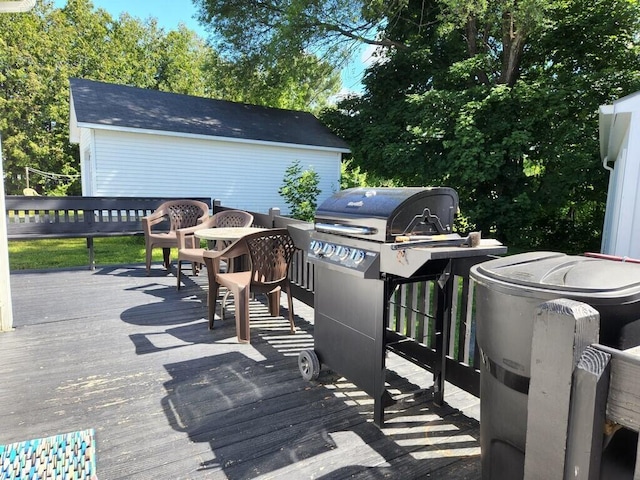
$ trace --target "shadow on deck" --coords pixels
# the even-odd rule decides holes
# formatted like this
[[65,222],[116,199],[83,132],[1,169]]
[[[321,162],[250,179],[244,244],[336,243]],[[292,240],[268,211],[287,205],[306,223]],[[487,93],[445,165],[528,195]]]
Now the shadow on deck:
[[209,331],[206,322],[205,275],[185,278],[186,288],[176,291],[175,276],[154,265],[151,277],[145,277],[143,265],[103,267],[93,272],[85,270],[55,270],[11,274],[15,331],[0,334],[3,374],[0,392],[0,444],[88,428],[96,429],[98,478],[175,479],[322,478],[473,479],[480,478],[478,399],[448,385],[446,406],[438,407],[430,401],[431,374],[390,353],[387,360],[389,389],[399,402],[386,409],[385,427],[381,430],[372,423],[373,401],[348,381],[324,369],[318,382],[304,382],[297,368],[297,352],[313,346],[313,310],[295,301],[297,335],[289,335],[286,317],[271,317],[260,298],[251,302],[252,344],[243,345],[236,343],[232,306],[229,317]]

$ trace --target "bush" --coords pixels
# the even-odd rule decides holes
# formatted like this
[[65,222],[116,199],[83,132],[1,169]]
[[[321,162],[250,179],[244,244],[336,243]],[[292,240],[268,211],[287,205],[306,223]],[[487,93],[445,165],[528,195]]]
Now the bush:
[[318,186],[319,182],[319,175],[312,169],[303,171],[299,161],[296,161],[286,169],[283,181],[283,186],[277,191],[283,198],[285,203],[289,206],[291,217],[309,222],[313,221],[317,204],[317,197],[321,192]]

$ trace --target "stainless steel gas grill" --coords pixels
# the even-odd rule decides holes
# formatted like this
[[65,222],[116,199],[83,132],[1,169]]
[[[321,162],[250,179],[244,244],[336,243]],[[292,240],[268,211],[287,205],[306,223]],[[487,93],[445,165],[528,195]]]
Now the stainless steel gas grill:
[[[299,367],[304,378],[309,380],[317,378],[322,364],[345,377],[374,398],[374,422],[381,426],[383,422],[384,407],[391,399],[385,388],[385,353],[391,338],[387,331],[389,319],[389,301],[395,289],[405,283],[437,279],[436,329],[440,334],[436,339],[436,347],[444,345],[451,304],[451,259],[473,259],[471,264],[484,260],[487,255],[506,253],[506,248],[496,241],[480,240],[478,235],[463,237],[453,232],[453,223],[458,207],[458,196],[455,190],[446,187],[357,188],[340,191],[325,201],[316,211],[314,231],[309,235],[308,260],[315,265],[314,296],[314,350],[305,350],[299,354]],[[442,353],[433,366],[436,401],[442,401],[445,362],[444,349],[440,347]]]

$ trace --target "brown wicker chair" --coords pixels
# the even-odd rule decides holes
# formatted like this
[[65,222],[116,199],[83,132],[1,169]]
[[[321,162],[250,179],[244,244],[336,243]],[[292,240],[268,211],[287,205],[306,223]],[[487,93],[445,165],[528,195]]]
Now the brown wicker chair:
[[[143,218],[142,223],[145,236],[146,258],[146,272],[149,276],[150,271],[153,248],[163,248],[163,264],[167,270],[170,266],[170,249],[178,246],[177,241],[176,230],[182,228],[190,227],[198,224],[205,220],[209,217],[209,207],[206,203],[194,200],[183,199],[179,200],[174,200],[162,203],[153,213]],[[154,231],[154,226],[166,220],[169,220],[169,231]]]
[[[194,232],[201,229],[206,228],[243,227],[250,227],[253,222],[254,217],[250,213],[239,210],[226,210],[217,213],[201,223],[195,226],[178,230],[176,231],[178,244],[177,277],[177,289],[179,290],[181,286],[181,278],[182,262],[187,261],[192,262],[192,268],[193,274],[197,274],[199,266],[204,263],[203,253],[205,249],[199,247],[199,240],[194,237]],[[217,245],[216,250],[223,250],[227,245]]]
[[[204,261],[206,265],[209,283],[208,298],[208,309],[209,329],[213,328],[219,286],[224,286],[233,294],[235,302],[236,329],[238,341],[242,343],[250,343],[249,293],[263,293],[267,295],[271,316],[279,315],[280,294],[283,289],[288,297],[289,320],[291,333],[295,333],[294,314],[288,272],[291,259],[296,248],[287,229],[269,229],[247,235],[234,243],[222,251],[204,251]],[[231,259],[248,254],[251,261],[251,269],[247,271],[219,273],[219,264],[221,256]],[[224,319],[224,303],[221,308],[221,318]]]

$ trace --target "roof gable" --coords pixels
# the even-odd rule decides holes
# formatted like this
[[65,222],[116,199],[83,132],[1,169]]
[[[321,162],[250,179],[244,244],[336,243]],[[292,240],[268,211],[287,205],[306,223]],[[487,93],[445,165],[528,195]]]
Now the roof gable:
[[172,93],[76,78],[70,78],[71,122],[83,126],[127,128],[219,137],[239,140],[271,142],[333,148],[349,151],[346,142],[334,134],[314,116],[307,112],[279,109]]

